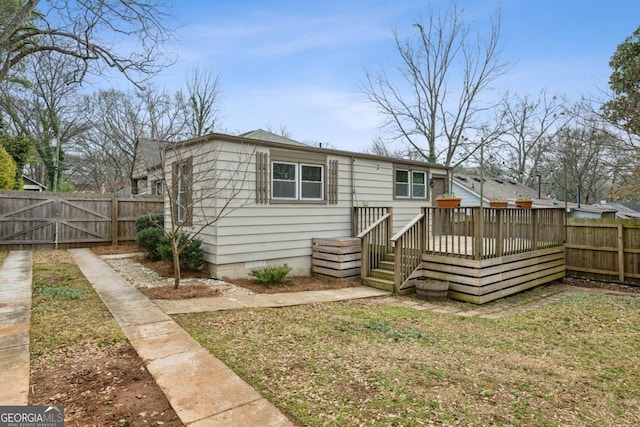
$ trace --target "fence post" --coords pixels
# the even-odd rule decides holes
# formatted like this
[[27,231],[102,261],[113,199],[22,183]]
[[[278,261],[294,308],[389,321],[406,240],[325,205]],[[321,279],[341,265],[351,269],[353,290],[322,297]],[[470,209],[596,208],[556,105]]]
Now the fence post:
[[624,231],[623,224],[617,224],[617,235],[618,257],[618,269],[619,281],[624,282],[625,278],[625,262],[624,239]]
[[118,245],[118,214],[119,216],[118,207],[118,200],[113,193],[111,203],[111,214],[112,218],[111,233],[111,245],[114,246]]

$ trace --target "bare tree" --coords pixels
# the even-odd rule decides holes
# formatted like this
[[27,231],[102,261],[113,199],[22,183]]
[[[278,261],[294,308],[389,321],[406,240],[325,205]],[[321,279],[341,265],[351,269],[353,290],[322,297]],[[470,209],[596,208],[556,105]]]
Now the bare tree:
[[161,178],[166,190],[165,199],[170,207],[169,218],[165,220],[164,232],[171,242],[174,273],[174,288],[179,288],[181,275],[180,256],[203,231],[234,211],[253,202],[251,191],[246,188],[252,158],[255,154],[253,146],[247,146],[242,149],[232,153],[226,149],[224,143],[208,144],[192,144],[188,142],[173,144],[157,143],[161,153]]
[[[547,182],[547,188],[557,199],[587,203],[594,203],[607,197],[608,189],[607,184],[611,182],[612,172],[607,160],[607,149],[612,143],[610,135],[606,132],[589,127],[575,124],[564,128],[556,134],[551,149],[547,152],[554,154],[549,156],[549,161],[542,166],[542,172]],[[581,190],[582,198],[578,201],[578,185]]]
[[213,132],[217,128],[219,119],[221,91],[221,83],[219,75],[214,75],[210,68],[203,70],[196,66],[187,82],[187,93],[188,99],[185,108],[185,113],[187,124],[188,137],[198,137]]
[[499,143],[495,147],[503,161],[503,169],[506,175],[520,183],[533,186],[543,155],[548,152],[555,135],[568,120],[566,101],[561,97],[554,95],[550,97],[544,89],[540,92],[540,97],[533,99],[528,95],[521,96],[507,93],[500,104],[498,120],[502,122],[502,134],[498,139]]
[[416,32],[412,38],[402,41],[396,30],[395,44],[400,57],[398,82],[384,71],[376,73],[367,72],[363,90],[370,102],[374,103],[386,119],[384,125],[392,141],[405,140],[426,160],[432,162],[438,161],[447,166],[461,163],[474,153],[480,145],[472,142],[482,128],[482,114],[492,106],[484,104],[481,98],[490,88],[490,84],[505,73],[508,66],[499,60],[500,18],[499,12],[493,17],[486,37],[474,36],[469,25],[462,20],[462,11],[452,2],[450,8],[443,14],[430,9],[428,21],[417,21],[413,26]]
[[265,128],[268,132],[287,138],[291,139],[292,135],[288,128],[286,124],[281,123],[278,128],[277,128],[271,124],[266,124]]
[[[162,1],[156,0],[129,1],[125,0],[89,0],[81,2],[66,0],[48,0],[38,9],[39,0],[27,0],[19,3],[3,2],[3,23],[0,27],[0,80],[5,80],[14,67],[33,55],[42,52],[55,52],[71,60],[76,66],[73,74],[75,82],[82,81],[88,72],[102,73],[108,68],[113,68],[137,85],[173,60],[160,48],[172,35],[166,24],[167,12]],[[118,50],[114,46],[126,44],[136,48]]]
[[402,148],[396,147],[392,147],[381,138],[376,136],[372,142],[372,143],[368,150],[372,154],[387,157],[416,160],[425,160],[418,151],[410,145],[407,147]]

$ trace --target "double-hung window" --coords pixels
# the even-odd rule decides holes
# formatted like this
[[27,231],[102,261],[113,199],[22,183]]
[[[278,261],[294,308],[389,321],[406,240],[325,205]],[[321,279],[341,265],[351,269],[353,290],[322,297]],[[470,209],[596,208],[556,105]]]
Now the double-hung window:
[[274,162],[272,164],[272,198],[275,200],[302,200],[319,201],[324,200],[324,166],[311,164],[288,162]]
[[401,169],[397,168],[395,171],[395,197],[402,199],[426,199],[427,195],[427,189],[426,185],[427,181],[427,173],[424,171]]

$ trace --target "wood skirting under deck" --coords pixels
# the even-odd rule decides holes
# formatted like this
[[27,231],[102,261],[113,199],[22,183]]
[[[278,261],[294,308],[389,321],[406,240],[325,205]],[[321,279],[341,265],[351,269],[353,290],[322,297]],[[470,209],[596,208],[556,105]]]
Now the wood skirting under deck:
[[563,278],[565,274],[565,250],[562,246],[481,260],[477,260],[429,254],[422,254],[422,277],[440,280],[449,282],[449,298],[477,304],[481,304],[501,298],[550,282]]

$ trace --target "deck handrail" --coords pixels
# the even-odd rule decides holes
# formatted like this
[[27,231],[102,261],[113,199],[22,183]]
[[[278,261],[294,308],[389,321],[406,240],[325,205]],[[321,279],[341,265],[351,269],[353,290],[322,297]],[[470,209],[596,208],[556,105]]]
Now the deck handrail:
[[424,250],[424,235],[425,217],[424,213],[420,213],[407,224],[390,239],[394,249],[394,292],[397,294],[416,269],[420,267]]
[[361,239],[361,277],[368,277],[372,269],[376,269],[387,253],[388,253],[391,246],[390,237],[392,230],[392,214],[388,212],[356,236]]
[[364,230],[357,235],[356,237],[361,239],[366,235],[370,233],[388,218],[392,215],[389,213],[387,213]]
[[404,234],[419,221],[423,218],[424,218],[424,213],[423,215],[422,213],[417,215],[391,238],[391,242],[394,243]]
[[439,209],[427,206],[423,211],[425,215],[425,251],[429,253],[478,260],[498,257],[563,245],[564,210],[560,208],[539,208],[531,210],[512,208],[463,207],[452,209]]

